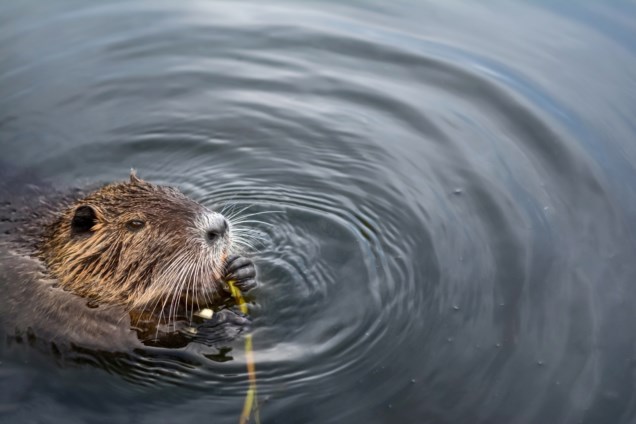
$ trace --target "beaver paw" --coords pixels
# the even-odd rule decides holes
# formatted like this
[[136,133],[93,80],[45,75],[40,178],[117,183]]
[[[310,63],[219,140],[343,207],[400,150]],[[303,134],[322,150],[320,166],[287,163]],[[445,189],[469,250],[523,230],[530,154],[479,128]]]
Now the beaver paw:
[[256,270],[252,261],[245,257],[236,255],[229,258],[226,264],[226,274],[225,281],[234,281],[235,286],[239,288],[243,293],[248,291],[257,286],[256,279]]

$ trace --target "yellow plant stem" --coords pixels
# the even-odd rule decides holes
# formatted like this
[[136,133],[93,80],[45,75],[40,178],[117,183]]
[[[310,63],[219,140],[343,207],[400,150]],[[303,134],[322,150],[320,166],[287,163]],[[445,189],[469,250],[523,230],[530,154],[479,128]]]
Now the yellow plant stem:
[[[245,335],[245,352],[247,372],[248,372],[249,385],[240,419],[238,424],[248,424],[253,409],[254,411],[254,418],[256,423],[260,424],[260,420],[257,402],[256,401],[256,376],[254,355],[253,351],[252,334]],[[235,285],[235,281],[227,281],[232,295],[241,312],[246,315],[248,314],[248,309],[244,298],[240,290]]]

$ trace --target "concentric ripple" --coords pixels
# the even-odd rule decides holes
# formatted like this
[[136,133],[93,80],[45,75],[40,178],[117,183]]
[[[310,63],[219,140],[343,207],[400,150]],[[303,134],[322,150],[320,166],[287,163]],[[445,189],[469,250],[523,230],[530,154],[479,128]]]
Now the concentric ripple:
[[[0,6],[0,51],[0,150],[4,159],[66,186],[124,179],[132,166],[144,179],[175,186],[214,209],[238,216],[258,236],[250,253],[257,263],[260,286],[249,294],[262,422],[318,423],[423,422],[449,423],[632,422],[636,400],[631,370],[634,362],[634,228],[634,128],[627,116],[636,109],[633,93],[635,58],[620,38],[629,29],[595,31],[580,13],[575,21],[555,12],[566,8],[506,4],[493,8],[471,4],[362,3],[153,2],[145,1]],[[16,420],[54,408],[88,422],[103,413],[126,422],[136,417],[165,422],[236,422],[248,384],[242,334],[214,349],[195,342],[181,349],[152,348],[127,354],[79,352],[82,368],[60,369],[33,353],[37,374],[20,366],[21,348],[3,347],[0,365],[16,369],[11,379],[28,381],[26,406],[7,415]],[[82,399],[63,395],[82,390]],[[602,15],[611,21],[616,9]]]

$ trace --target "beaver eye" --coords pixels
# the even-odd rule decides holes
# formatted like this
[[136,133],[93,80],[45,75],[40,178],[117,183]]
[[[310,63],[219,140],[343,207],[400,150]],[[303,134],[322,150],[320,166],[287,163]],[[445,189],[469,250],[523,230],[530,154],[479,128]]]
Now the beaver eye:
[[126,223],[126,228],[130,231],[134,232],[138,231],[144,227],[145,226],[145,222],[140,220],[131,220]]

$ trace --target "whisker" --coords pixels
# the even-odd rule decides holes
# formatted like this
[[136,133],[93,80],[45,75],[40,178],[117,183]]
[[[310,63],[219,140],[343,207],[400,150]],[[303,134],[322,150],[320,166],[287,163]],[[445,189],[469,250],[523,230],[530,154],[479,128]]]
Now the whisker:
[[247,223],[255,223],[268,226],[275,227],[275,225],[274,224],[258,220],[249,220],[245,219],[247,220],[239,220],[234,222],[230,222],[233,224],[231,225],[235,225]]
[[237,231],[236,230],[235,237],[242,237],[244,236],[253,239],[259,239],[269,241],[270,239],[268,236],[268,234],[260,231],[254,230],[245,229],[241,229]]
[[[269,214],[284,214],[287,212],[285,211],[259,211],[261,212],[256,212],[243,215],[241,215],[241,218],[245,217],[249,217],[262,215]],[[247,209],[246,207],[243,211]]]

